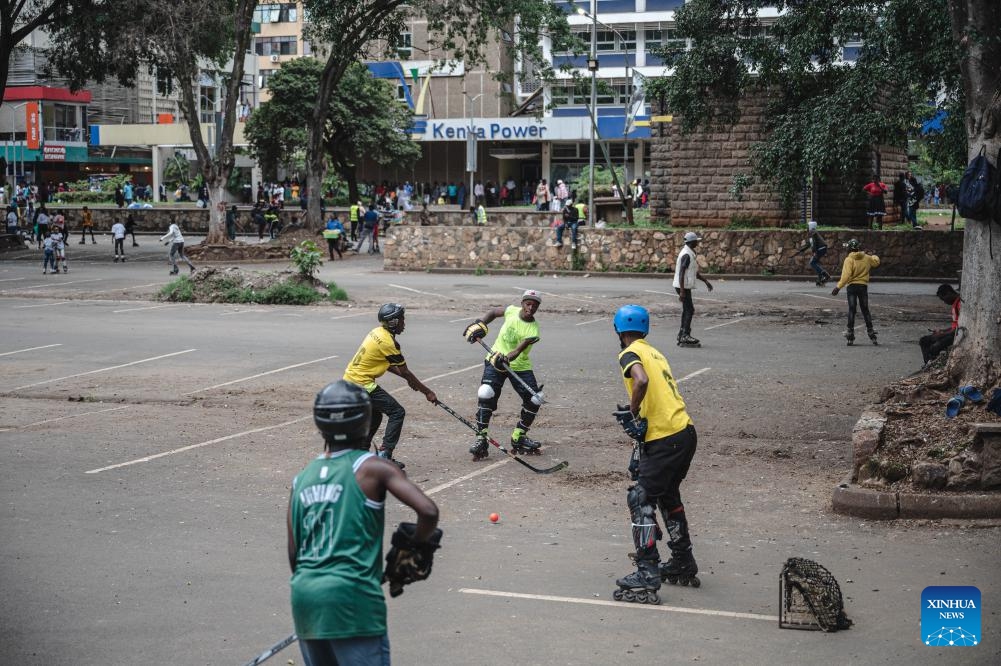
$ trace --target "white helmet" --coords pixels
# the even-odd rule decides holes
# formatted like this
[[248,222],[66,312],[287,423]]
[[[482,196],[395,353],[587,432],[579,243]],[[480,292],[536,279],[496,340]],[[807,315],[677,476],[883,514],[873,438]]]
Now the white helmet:
[[700,241],[703,239],[695,232],[687,232],[684,237],[684,243],[688,244],[687,243]]

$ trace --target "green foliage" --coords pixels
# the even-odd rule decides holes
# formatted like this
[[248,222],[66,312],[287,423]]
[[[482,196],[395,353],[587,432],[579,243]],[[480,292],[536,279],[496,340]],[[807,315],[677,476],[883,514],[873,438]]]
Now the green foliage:
[[738,213],[731,216],[730,221],[727,228],[732,229],[761,229],[763,221],[761,217],[756,215],[744,213]]
[[[594,196],[611,196],[613,191],[613,182],[612,172],[602,166],[596,164],[594,174]],[[590,183],[590,166],[588,165],[582,169],[577,179],[572,186],[578,192],[578,196],[583,198],[586,201]],[[624,171],[622,167],[613,167],[619,183],[622,185],[625,181]]]
[[[777,189],[790,207],[808,175],[844,177],[859,168],[859,156],[876,144],[899,143],[901,137],[937,110],[928,106],[928,100],[956,100],[959,77],[957,52],[954,48],[947,0],[889,0],[877,4],[867,0],[820,0],[816,2],[762,0],[690,0],[676,12],[677,30],[693,40],[693,49],[663,52],[668,64],[676,69],[673,76],[649,86],[655,96],[662,95],[668,109],[679,117],[682,131],[732,126],[740,116],[739,100],[746,93],[767,93],[769,101],[764,117],[769,134],[753,151],[754,175]],[[843,44],[859,44],[855,64],[848,66],[841,59]],[[757,14],[767,6],[777,8],[780,15],[764,29]]]
[[333,302],[346,301],[348,300],[348,296],[345,290],[337,286],[334,282],[327,283],[328,293],[328,299]]
[[182,184],[190,184],[191,180],[191,170],[190,163],[184,155],[178,152],[166,159],[164,164],[163,175],[164,183],[173,189]]
[[743,173],[738,173],[733,176],[733,180],[732,184],[728,190],[728,192],[733,199],[738,202],[743,201],[743,193],[753,182],[753,178],[747,174]]
[[194,299],[194,286],[189,277],[185,276],[166,284],[160,291],[159,294],[162,299],[177,302],[192,302]]
[[305,240],[291,250],[290,255],[290,259],[299,271],[302,276],[311,278],[322,265],[322,254],[315,242],[310,240]]

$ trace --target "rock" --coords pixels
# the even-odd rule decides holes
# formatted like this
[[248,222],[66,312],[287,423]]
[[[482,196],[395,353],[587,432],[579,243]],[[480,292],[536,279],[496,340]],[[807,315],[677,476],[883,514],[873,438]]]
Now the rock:
[[995,435],[981,434],[982,446],[981,456],[982,464],[981,486],[985,489],[995,489],[1001,487],[1001,437]]
[[948,461],[948,475],[947,488],[951,490],[969,489],[979,486],[981,475],[981,462],[979,456],[972,452],[967,452],[957,455]]
[[853,468],[857,479],[861,469],[874,455],[882,441],[885,419],[879,414],[872,412],[865,412],[856,424],[852,435]]
[[919,462],[914,465],[911,470],[911,479],[914,486],[918,488],[937,489],[941,489],[945,487],[948,479],[948,468],[944,465],[932,462]]
[[884,460],[880,464],[880,476],[891,483],[895,482],[907,477],[909,471],[907,465],[901,462]]

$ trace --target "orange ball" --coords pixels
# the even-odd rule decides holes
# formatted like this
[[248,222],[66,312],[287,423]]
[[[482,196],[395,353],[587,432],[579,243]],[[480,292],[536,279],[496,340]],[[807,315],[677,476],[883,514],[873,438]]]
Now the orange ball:
[[489,520],[494,523],[498,522],[500,517],[498,513],[491,513],[489,517]]

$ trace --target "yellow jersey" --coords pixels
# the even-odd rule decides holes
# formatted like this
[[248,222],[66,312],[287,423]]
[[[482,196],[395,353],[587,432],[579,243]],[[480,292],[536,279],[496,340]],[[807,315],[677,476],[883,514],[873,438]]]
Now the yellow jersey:
[[377,388],[376,380],[384,374],[390,366],[400,366],[406,364],[395,336],[383,327],[379,326],[368,333],[363,340],[358,350],[344,372],[343,379],[365,388],[370,393]]
[[678,433],[692,423],[666,358],[644,339],[637,339],[619,354],[619,362],[627,392],[631,397],[633,388],[633,380],[629,373],[632,366],[638,363],[642,366],[648,378],[647,391],[641,403],[639,416],[647,419],[648,427],[645,437],[646,442],[663,438]]

